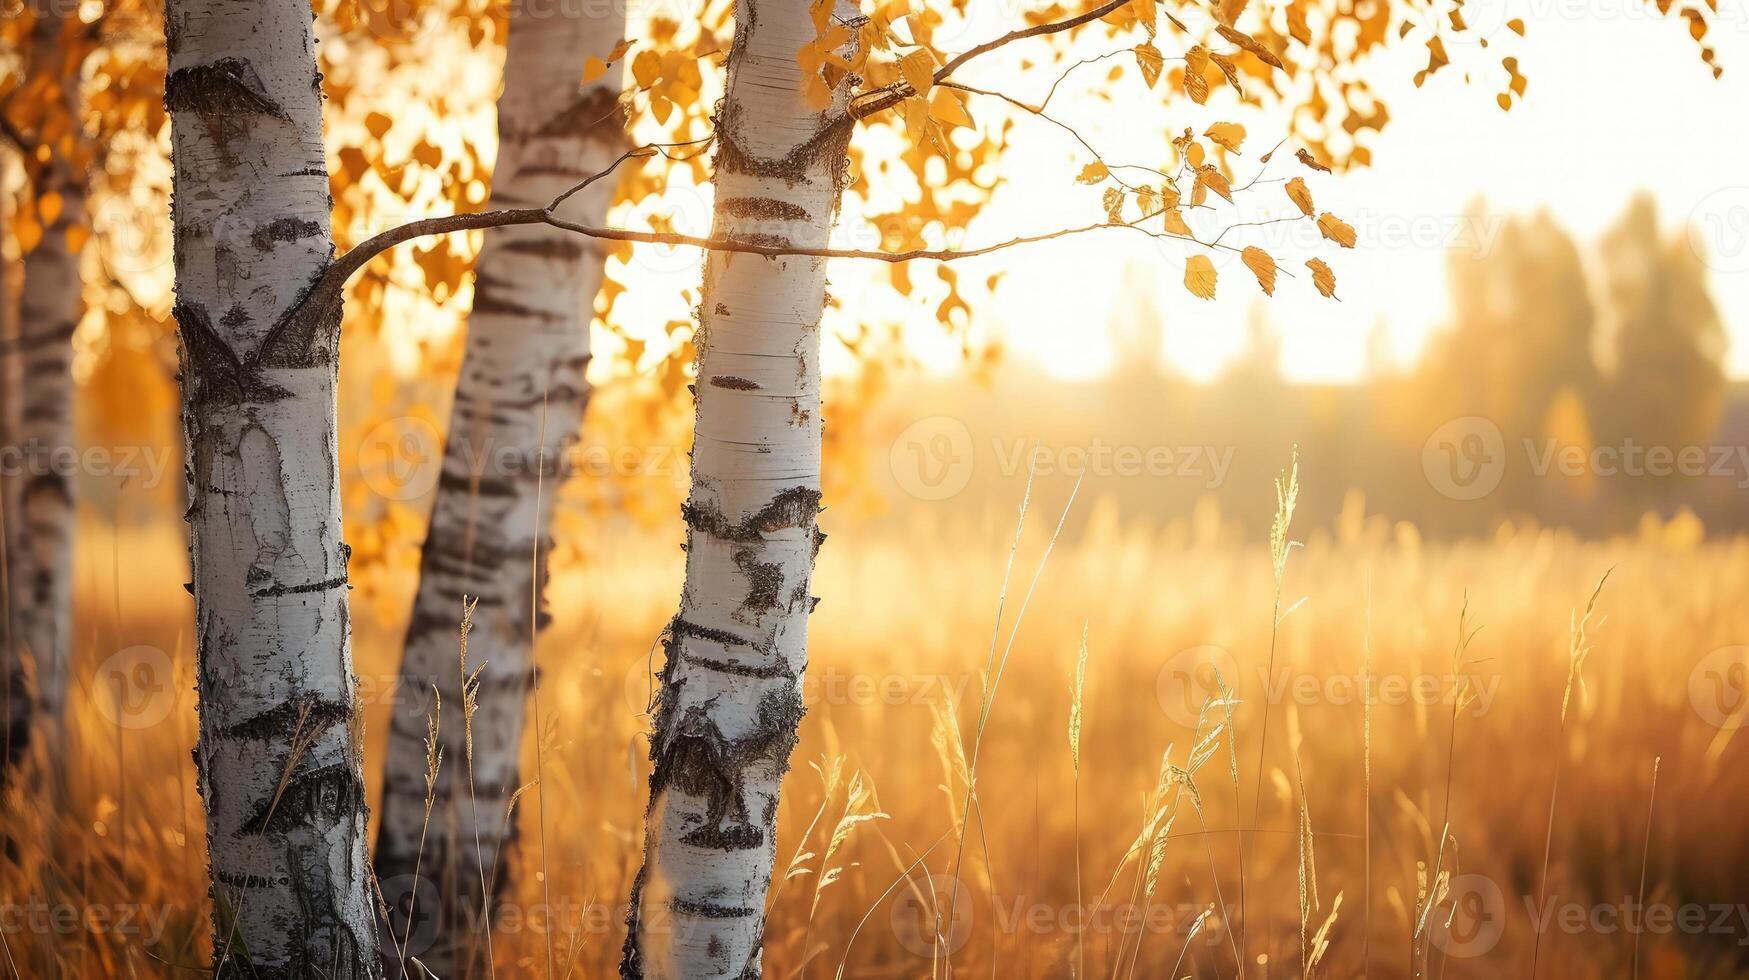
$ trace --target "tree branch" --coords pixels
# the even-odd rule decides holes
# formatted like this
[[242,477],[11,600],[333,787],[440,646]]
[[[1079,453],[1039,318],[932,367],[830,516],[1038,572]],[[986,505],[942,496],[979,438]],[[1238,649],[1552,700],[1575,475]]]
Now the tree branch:
[[[976,46],[954,57],[933,74],[934,84],[941,84],[958,68],[977,57],[1019,40],[1060,33],[1099,19],[1126,5],[1130,0],[1106,0],[1108,1],[1080,15],[1064,20],[1016,30]],[[875,97],[869,101],[851,107],[850,114],[853,119],[860,119],[896,105],[916,93],[911,84],[900,80],[887,87],[862,94]]]

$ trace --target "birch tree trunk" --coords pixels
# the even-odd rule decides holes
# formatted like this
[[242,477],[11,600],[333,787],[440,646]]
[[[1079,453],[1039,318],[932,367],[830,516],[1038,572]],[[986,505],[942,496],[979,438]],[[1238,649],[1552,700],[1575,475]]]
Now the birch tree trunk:
[[[775,821],[780,785],[798,736],[812,569],[820,542],[820,322],[826,299],[825,259],[710,252],[706,259],[701,299],[695,435],[688,502],[685,586],[668,637],[654,732],[644,862],[634,885],[621,973],[626,978],[737,978],[758,976],[766,900],[775,856]],[[718,113],[713,237],[798,247],[825,247],[840,203],[851,123],[845,111],[848,80],[838,86],[825,113],[806,105],[797,52],[818,36],[806,0],[740,0],[725,96]],[[841,4],[837,16],[847,22],[859,18],[854,4]]]
[[[28,747],[31,699],[17,613],[22,598],[16,575],[21,540],[18,493],[21,473],[15,471],[20,459],[18,398],[21,376],[16,348],[17,314],[13,266],[0,251],[0,454],[0,520],[5,526],[0,535],[0,578],[5,579],[0,592],[0,656],[5,656],[0,668],[0,699],[0,793],[7,789],[8,777]],[[7,202],[0,200],[0,244],[6,239],[11,219]],[[0,184],[8,177],[10,160],[0,154]]]
[[301,303],[331,259],[329,184],[324,161],[320,91],[308,0],[170,0],[165,14],[169,67],[165,102],[172,115],[176,305],[180,333],[200,722],[196,761],[205,810],[215,905],[215,957],[219,976],[367,978],[381,974],[366,848],[366,820],[347,604],[347,547],[342,541],[336,445],[337,302]]
[[40,213],[46,218],[40,242],[22,257],[23,280],[16,357],[19,378],[17,435],[25,467],[18,481],[16,553],[13,568],[18,634],[13,641],[25,647],[35,666],[34,724],[20,732],[27,739],[39,733],[52,751],[63,725],[70,656],[75,468],[71,365],[73,336],[82,314],[82,286],[75,237],[87,226],[84,165],[70,155],[78,151],[80,67],[69,53],[64,5],[43,4],[31,33],[31,71],[47,75],[57,106],[55,128],[45,124],[41,150],[27,166]]
[[[605,254],[599,243],[543,224],[489,229],[476,265],[476,292],[400,675],[385,763],[382,814],[375,863],[397,937],[404,934],[416,875],[439,886],[422,888],[408,952],[440,976],[463,975],[473,951],[485,953],[481,932],[488,899],[501,891],[516,829],[505,808],[522,781],[519,763],[535,633],[545,625],[544,591],[553,499],[579,431],[588,395],[589,332],[593,300],[603,280]],[[587,56],[606,58],[624,34],[624,7],[618,4],[546,14],[515,3],[511,13],[503,89],[498,103],[500,147],[491,190],[492,207],[539,207],[611,164],[627,145],[617,71],[580,87]],[[473,617],[474,662],[484,663],[473,720],[471,773],[466,747],[457,634],[464,596],[479,600]],[[429,829],[425,826],[427,721],[434,687],[441,694],[443,756]],[[567,200],[565,216],[593,225],[603,224],[613,196],[613,181],[603,179]]]

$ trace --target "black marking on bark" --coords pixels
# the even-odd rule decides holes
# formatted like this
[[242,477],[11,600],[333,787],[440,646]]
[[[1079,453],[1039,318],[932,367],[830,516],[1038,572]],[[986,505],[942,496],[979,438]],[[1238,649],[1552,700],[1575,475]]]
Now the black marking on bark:
[[678,640],[688,637],[695,637],[727,647],[743,647],[765,652],[757,643],[724,630],[692,623],[677,616],[671,623],[668,631],[671,639]]
[[537,128],[532,135],[538,137],[585,137],[616,145],[625,143],[624,110],[619,104],[617,91],[611,86],[599,85],[580,90],[572,102]]
[[521,304],[509,296],[510,289],[497,281],[484,276],[476,279],[475,297],[471,313],[475,314],[500,315],[513,318],[551,321],[560,318],[551,313]]
[[263,598],[313,593],[348,587],[348,576],[343,574],[337,577],[322,581],[293,585],[276,585],[253,592],[252,597]]
[[759,390],[760,385],[752,380],[736,376],[724,375],[716,375],[709,378],[709,384],[715,387],[734,390],[748,391]]
[[248,373],[236,351],[214,329],[205,308],[189,303],[177,303],[172,312],[179,325],[185,361],[184,373],[189,401],[197,404],[207,401],[227,404],[244,402],[248,397]]
[[364,786],[357,772],[348,764],[341,762],[297,771],[287,780],[277,800],[271,797],[261,802],[242,827],[242,833],[262,834],[285,831],[302,824],[330,825],[344,815],[364,806]]
[[694,902],[677,898],[671,900],[670,906],[673,911],[679,914],[718,919],[744,918],[758,913],[759,909],[730,906],[720,906],[707,903]]
[[165,83],[165,107],[172,112],[190,112],[206,117],[237,115],[266,115],[289,121],[289,114],[268,95],[256,70],[247,62],[233,58],[223,58],[210,64],[187,67],[170,73]]
[[758,553],[752,548],[741,548],[734,551],[733,559],[736,565],[748,577],[748,591],[741,605],[741,610],[751,610],[756,614],[776,607],[783,582],[783,571],[780,563],[760,561]]
[[814,135],[781,158],[760,157],[744,149],[740,142],[738,120],[725,101],[717,114],[718,151],[715,160],[716,170],[767,178],[781,179],[793,186],[808,181],[820,163],[826,165],[826,177],[835,187],[840,184],[847,164],[846,153],[854,122],[846,115],[841,115],[819,129]]
[[340,287],[328,288],[323,272],[319,271],[291,305],[274,324],[249,362],[251,368],[306,368],[335,363],[337,358],[342,307]]
[[716,304],[713,312],[716,315],[727,317],[731,316],[729,309],[725,304],[720,302]]
[[62,346],[72,339],[77,329],[77,322],[68,320],[56,324],[48,329],[24,332],[21,336],[9,342],[0,342],[0,356],[15,354],[24,354],[47,347]]
[[299,734],[300,719],[304,735],[337,725],[350,723],[354,711],[349,704],[325,700],[313,693],[283,701],[274,707],[242,721],[221,729],[214,733],[217,737],[280,741],[289,746]]
[[739,523],[731,523],[716,506],[689,501],[682,509],[683,520],[692,530],[724,540],[746,542],[761,540],[764,535],[786,528],[814,528],[814,521],[820,510],[821,491],[804,486],[796,486],[778,492],[764,508]]
[[318,222],[292,217],[281,217],[260,228],[256,229],[251,236],[251,242],[258,251],[265,252],[271,251],[275,244],[281,242],[288,243],[324,234],[324,229]]
[[503,250],[508,253],[564,262],[580,262],[586,247],[584,239],[568,234],[550,234],[537,237],[517,239],[502,245]]
[[794,679],[795,674],[781,658],[774,663],[764,666],[753,665],[701,656],[695,653],[689,653],[684,656],[687,663],[697,665],[718,672],[738,676],[759,679],[787,678]]
[[786,249],[793,248],[795,244],[790,236],[760,232],[732,232],[726,236],[728,240],[738,243],[775,249]]
[[737,197],[726,199],[718,204],[718,209],[733,216],[763,220],[809,221],[811,216],[805,209],[793,203],[770,197]]

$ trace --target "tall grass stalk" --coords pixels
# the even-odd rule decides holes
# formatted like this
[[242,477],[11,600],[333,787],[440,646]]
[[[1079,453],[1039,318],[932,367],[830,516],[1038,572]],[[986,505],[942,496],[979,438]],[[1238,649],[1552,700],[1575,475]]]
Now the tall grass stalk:
[[[1272,683],[1282,614],[1282,599],[1286,562],[1292,543],[1288,537],[1299,491],[1298,476],[1298,447],[1293,450],[1289,469],[1276,480],[1277,509],[1270,532],[1270,551],[1273,579],[1271,630],[1265,680]],[[1266,697],[1264,701],[1251,822],[1251,831],[1258,829],[1261,803],[1261,784],[1264,772],[1270,714],[1270,706]],[[1240,884],[1241,920],[1243,932],[1240,939],[1241,953],[1248,953],[1249,922],[1247,889],[1243,866],[1245,835],[1243,829],[1239,836],[1241,877]],[[1242,954],[1239,968],[1241,980],[1244,976],[1245,959]]]
[[[1556,755],[1545,836],[1545,844],[1539,877],[1538,908],[1546,908],[1548,872],[1561,773],[1568,748],[1565,734],[1569,711],[1575,687],[1584,694],[1583,665],[1591,650],[1588,633],[1599,597],[1612,572],[1613,567],[1605,572],[1592,592],[1582,616],[1575,613],[1570,631],[1568,659],[1568,673],[1561,706],[1560,721],[1556,742]],[[1535,980],[1540,958],[1540,949],[1543,930],[1539,927],[1535,932],[1530,977]]]
[[[978,721],[967,771],[967,783],[962,811],[969,817],[975,799],[976,773],[983,741],[998,690],[1026,613],[1044,570],[1059,539],[1085,478],[1085,472],[1075,481],[1055,528],[1041,556],[1021,602],[1000,659],[995,659],[997,636],[993,633],[984,673],[984,682]],[[1028,480],[1009,560],[1009,571],[1005,573],[995,629],[999,632],[1009,579],[1031,497],[1034,474],[1029,468]],[[952,877],[955,882],[960,881],[966,834],[966,829],[962,825],[954,859]],[[955,921],[959,891],[956,887],[949,903],[949,921]],[[951,976],[951,953],[948,960],[948,972]]]
[[[1642,859],[1637,904],[1642,920],[1645,914],[1645,889],[1647,870],[1649,859],[1649,848],[1656,798],[1658,777],[1662,757],[1655,757],[1653,766],[1642,852]],[[1633,980],[1638,980],[1639,972],[1639,951],[1642,929],[1634,929],[1634,941],[1632,975]]]

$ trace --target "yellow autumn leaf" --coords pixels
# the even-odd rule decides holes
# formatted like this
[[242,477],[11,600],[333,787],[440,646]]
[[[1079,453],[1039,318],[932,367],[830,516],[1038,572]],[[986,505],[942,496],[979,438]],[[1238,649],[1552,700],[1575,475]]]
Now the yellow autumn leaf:
[[[1230,22],[1217,25],[1216,29],[1220,35],[1274,68],[1281,69],[1284,65],[1275,53],[1249,35],[1232,27]],[[1290,24],[1294,15],[1290,8]]]
[[1207,68],[1209,53],[1207,48],[1199,44],[1186,51],[1183,84],[1186,94],[1195,102],[1199,104],[1206,103],[1209,93],[1208,81],[1205,73]]
[[971,128],[973,123],[958,93],[946,88],[936,88],[930,99],[930,116],[946,128],[964,127]]
[[587,84],[600,78],[606,73],[607,65],[602,59],[592,56],[588,56],[585,62],[583,74],[583,82]]
[[625,55],[632,45],[632,40],[621,40],[612,50],[605,59],[609,63],[617,61]]
[[1184,280],[1185,287],[1194,295],[1203,299],[1213,299],[1215,294],[1217,275],[1211,260],[1205,255],[1194,255],[1187,262]]
[[1285,186],[1286,193],[1293,202],[1305,216],[1312,217],[1315,213],[1315,207],[1311,193],[1303,178],[1296,177],[1289,180]]
[[1308,259],[1306,265],[1312,271],[1314,285],[1324,297],[1334,297],[1336,282],[1334,273],[1326,263],[1319,259]]
[[1193,239],[1195,236],[1184,219],[1180,211],[1175,208],[1166,212],[1164,218],[1164,226],[1166,231],[1171,234]]
[[1216,167],[1209,165],[1199,169],[1197,179],[1199,186],[1205,186],[1216,193],[1229,202],[1233,201],[1231,188],[1226,176]]
[[632,72],[635,80],[640,88],[650,88],[660,79],[661,59],[658,53],[652,50],[646,49],[638,54],[632,61]]
[[928,50],[920,48],[906,55],[898,61],[898,65],[901,75],[914,91],[921,95],[927,95],[934,84],[934,61]]
[[52,226],[60,215],[63,208],[63,197],[59,192],[49,191],[40,195],[37,199],[37,208],[40,219],[45,226]]
[[1164,58],[1162,52],[1151,43],[1143,43],[1136,46],[1133,50],[1140,70],[1146,85],[1151,89],[1155,86],[1163,70]]
[[1243,262],[1255,275],[1264,293],[1269,296],[1273,296],[1277,271],[1277,267],[1273,258],[1261,248],[1251,246],[1244,248],[1242,255]]
[[1318,226],[1323,237],[1335,242],[1343,248],[1354,248],[1357,240],[1355,230],[1332,213],[1325,212],[1318,219]]
[[1109,170],[1103,162],[1096,160],[1086,165],[1076,178],[1078,183],[1095,184],[1105,179],[1109,174]]
[[1229,151],[1237,153],[1246,136],[1246,131],[1243,125],[1230,122],[1217,122],[1209,127],[1204,136]]

